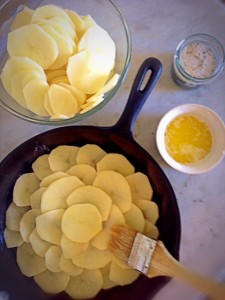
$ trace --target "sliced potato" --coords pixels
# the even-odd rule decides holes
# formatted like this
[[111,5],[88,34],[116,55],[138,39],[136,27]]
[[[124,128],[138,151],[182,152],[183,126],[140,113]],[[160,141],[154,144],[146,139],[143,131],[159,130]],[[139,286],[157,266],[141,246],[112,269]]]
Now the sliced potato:
[[159,216],[159,214],[158,207],[156,203],[152,201],[142,199],[137,202],[137,206],[141,209],[146,219],[152,223],[153,224],[155,224]]
[[22,237],[25,242],[29,243],[30,241],[30,236],[32,232],[35,227],[36,223],[36,217],[40,215],[41,213],[40,209],[32,209],[28,211],[22,216],[20,223],[20,232]]
[[45,264],[47,269],[52,272],[60,272],[61,270],[60,266],[60,262],[62,254],[62,251],[60,246],[52,245],[54,246],[50,246],[48,250],[46,251],[45,256]]
[[6,212],[6,226],[9,230],[18,231],[19,233],[20,229],[20,221],[22,217],[30,208],[30,206],[19,207],[13,202],[11,202]]
[[100,188],[89,185],[85,185],[78,188],[73,192],[70,194],[66,200],[66,201],[69,207],[70,206],[74,204],[83,203],[90,203],[95,205],[98,209],[102,216],[102,221],[106,221],[108,218],[111,207],[112,201],[108,194],[107,194],[102,190]]
[[44,154],[40,156],[33,162],[32,167],[33,170],[37,177],[41,180],[47,176],[53,173],[54,172],[50,169],[48,157],[49,157],[49,154]]
[[103,282],[101,270],[91,270],[93,271],[88,270],[84,270],[80,275],[73,277],[71,277],[67,286],[65,290],[69,295],[71,297],[74,299],[87,299],[94,298],[98,293],[101,290]]
[[87,243],[101,230],[102,226],[102,217],[98,209],[92,204],[86,203],[81,204],[74,204],[67,208],[63,216],[62,221],[62,230],[66,237],[71,240],[75,242],[82,243]]
[[77,188],[84,185],[85,184],[81,181],[75,176],[65,176],[53,182],[42,195],[41,206],[41,211],[44,212],[50,211],[56,209],[63,208],[67,208],[67,204],[66,200],[70,193],[71,193]]
[[4,238],[7,248],[12,248],[20,246],[23,242],[23,240],[21,236],[20,232],[10,230],[6,227],[4,231]]
[[58,84],[63,87],[68,89],[73,95],[76,99],[79,105],[79,107],[84,104],[84,103],[86,99],[86,94],[79,90],[75,87],[70,85],[71,84],[63,83],[64,82]]
[[97,164],[97,171],[108,170],[113,170],[125,176],[132,174],[135,170],[134,167],[128,160],[124,155],[116,153],[109,153],[103,157]]
[[98,187],[107,193],[112,199],[113,203],[117,205],[121,211],[122,212],[124,213],[130,209],[131,207],[132,200],[131,195],[131,190],[129,185],[124,176],[117,172],[110,170],[103,170],[105,171],[100,171],[98,172],[93,184],[94,186]]
[[73,166],[69,169],[67,171],[68,174],[71,175],[77,176],[80,180],[84,182],[84,184],[88,185],[92,184],[97,174],[96,169],[93,167],[87,164],[79,164]]
[[56,294],[61,292],[64,291],[68,284],[70,277],[67,273],[63,272],[57,272],[57,273],[49,271],[50,270],[45,270],[45,271],[39,274],[34,276],[34,280],[40,287],[44,292],[51,294]]
[[116,283],[121,286],[129,284],[133,282],[139,277],[140,273],[137,271],[133,269],[124,269],[113,260],[111,263],[109,276],[110,280]]
[[30,204],[30,195],[39,188],[39,182],[40,182],[36,175],[33,173],[24,173],[26,174],[22,174],[17,180],[14,186],[13,193],[13,202],[18,206],[29,206]]
[[146,220],[144,232],[144,234],[151,238],[156,239],[154,240],[158,240],[159,235],[159,231],[157,227],[155,227],[157,226],[153,224],[147,220]]
[[72,21],[76,30],[76,32],[78,35],[79,38],[86,29],[86,25],[85,21],[80,15],[75,12],[76,11],[65,9],[67,10],[65,10],[68,15]]
[[79,147],[73,146],[61,145],[63,146],[59,146],[52,150],[49,156],[49,163],[50,167],[54,172],[59,171],[66,171],[71,167],[76,164],[76,160],[79,149]]
[[43,178],[43,179],[40,183],[40,187],[46,187],[50,186],[50,184],[59,179],[63,177],[69,176],[68,175],[68,174],[64,172],[60,171],[56,172],[55,172]]
[[28,277],[31,277],[42,272],[46,269],[45,265],[45,261],[44,258],[40,257],[39,256],[35,254],[30,243],[23,243],[22,245],[17,248],[17,262],[22,273]]
[[30,242],[34,251],[38,256],[43,257],[44,257],[46,252],[50,247],[53,244],[49,244],[51,243],[45,241],[42,239],[41,238],[37,232],[37,230],[38,229],[34,228],[30,236]]
[[71,276],[75,276],[80,275],[83,271],[85,269],[76,266],[74,265],[71,259],[66,259],[62,254],[61,256],[59,265],[60,267],[60,269]]
[[97,162],[101,160],[106,154],[106,152],[101,148],[97,145],[93,144],[87,144],[81,147],[80,148],[77,154],[77,164],[87,164],[92,166],[95,167]]
[[124,213],[125,219],[126,219],[126,223],[128,226],[129,227],[142,233],[144,231],[145,225],[145,219],[143,213],[139,207],[132,203],[130,210]]
[[17,28],[21,27],[30,23],[32,16],[32,15],[34,11],[28,7],[24,5],[23,10],[16,14],[16,15],[11,24],[10,29],[11,31]]
[[151,200],[152,199],[153,191],[150,183],[148,177],[144,174],[140,172],[136,172],[136,173],[126,176],[126,180],[127,180],[130,186],[132,194],[132,198],[133,202],[137,203],[138,200],[143,199]]
[[60,245],[62,235],[61,222],[63,215],[65,211],[64,209],[57,209],[55,210],[49,211],[40,215],[36,218],[36,227],[38,235],[43,239],[43,240],[56,245]]
[[41,6],[37,8],[36,8],[32,16],[31,23],[35,23],[37,21],[41,19],[45,19],[47,20],[57,16],[58,17],[62,18],[72,23],[72,21],[64,10],[64,9],[56,5],[52,4],[49,4]]
[[70,259],[74,256],[79,254],[82,252],[86,251],[89,245],[89,243],[80,243],[74,242],[69,239],[63,234],[61,240],[61,246],[63,254],[63,255],[66,259]]
[[113,287],[117,285],[117,284],[109,279],[110,264],[112,263],[109,264],[102,268],[101,269],[103,280],[103,284],[102,289],[108,289]]

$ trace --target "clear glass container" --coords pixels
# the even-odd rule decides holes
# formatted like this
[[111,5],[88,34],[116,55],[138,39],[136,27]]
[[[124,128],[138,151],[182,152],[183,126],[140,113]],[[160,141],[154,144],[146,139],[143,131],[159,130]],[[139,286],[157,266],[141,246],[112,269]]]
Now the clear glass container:
[[172,76],[175,82],[179,85],[186,88],[195,88],[203,84],[210,82],[216,78],[222,71],[224,67],[225,59],[225,55],[224,48],[218,40],[212,36],[207,34],[199,33],[190,36],[181,41],[178,45],[175,52],[173,60],[172,69]]

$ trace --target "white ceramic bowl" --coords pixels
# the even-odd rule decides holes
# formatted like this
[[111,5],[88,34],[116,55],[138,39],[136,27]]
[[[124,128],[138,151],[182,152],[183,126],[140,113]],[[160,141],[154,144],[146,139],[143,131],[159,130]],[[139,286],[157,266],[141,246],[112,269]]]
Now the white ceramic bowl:
[[[223,122],[219,116],[213,111],[207,107],[202,105],[194,104],[185,104],[176,107],[166,113],[161,120],[158,126],[156,134],[156,141],[157,147],[162,157],[168,165],[179,171],[190,174],[197,174],[202,173],[208,171],[214,167],[223,159],[225,152],[225,126]],[[176,117],[183,114],[188,114],[192,115],[205,122],[208,126],[211,131],[213,139],[213,144],[211,149],[209,153],[201,160],[197,162],[189,164],[183,164],[176,161],[169,155],[166,149],[165,140],[165,134],[167,127],[172,120]]]

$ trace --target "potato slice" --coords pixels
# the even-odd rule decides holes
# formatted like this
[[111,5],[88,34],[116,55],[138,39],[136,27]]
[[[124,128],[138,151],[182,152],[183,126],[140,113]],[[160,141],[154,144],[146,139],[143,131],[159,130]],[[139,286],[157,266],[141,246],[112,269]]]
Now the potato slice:
[[63,272],[57,272],[57,273],[49,271],[50,270],[45,270],[45,271],[39,274],[34,276],[34,280],[40,287],[44,292],[51,294],[56,294],[61,292],[64,291],[68,284],[70,277],[67,273]]
[[86,94],[79,90],[75,87],[70,85],[71,84],[63,83],[64,82],[58,84],[63,87],[68,89],[73,95],[76,99],[78,103],[79,107],[85,103],[86,98]]
[[67,286],[65,290],[68,295],[74,299],[87,299],[94,298],[98,293],[101,290],[103,282],[102,275],[101,271],[97,270],[89,271],[91,270],[83,270],[85,271],[81,274],[77,276],[73,277],[71,277]]
[[80,275],[83,271],[85,269],[76,266],[74,265],[71,259],[67,259],[62,255],[61,254],[60,264],[59,262],[60,269],[71,276],[75,276]]
[[86,29],[87,29],[85,21],[82,17],[73,10],[69,10],[67,9],[65,10],[68,15],[72,21],[76,30],[76,32],[79,38],[83,33]]
[[124,155],[116,153],[109,153],[103,157],[97,164],[97,171],[108,170],[113,170],[125,176],[132,174],[135,170],[134,167],[128,160]]
[[98,249],[103,250],[108,248],[108,245],[110,237],[110,230],[113,225],[125,225],[125,218],[123,214],[122,214],[120,210],[116,205],[112,204],[108,220],[107,221],[103,223],[103,229],[92,239],[91,244]]
[[137,271],[133,269],[126,269],[122,268],[113,260],[111,263],[109,277],[109,279],[121,286],[129,284],[133,282],[139,277],[140,273]]
[[44,70],[49,68],[55,61],[58,55],[58,49],[56,41],[47,33],[39,26],[35,24],[29,24],[18,28],[8,33],[7,48],[8,52],[10,56],[21,57],[27,57],[38,63]]
[[30,236],[30,242],[34,251],[38,256],[43,257],[44,257],[46,252],[50,247],[53,244],[51,244],[47,242],[42,239],[41,238],[37,232],[37,230],[38,229],[34,228]]
[[89,245],[89,243],[80,243],[74,242],[69,239],[63,234],[61,240],[61,246],[63,254],[63,255],[66,259],[70,259],[74,256],[79,254],[82,252],[86,251]]
[[137,201],[137,206],[141,209],[146,219],[149,221],[153,224],[155,224],[159,216],[159,213],[157,204],[155,202],[147,200],[142,200],[144,199]]
[[41,201],[43,193],[45,192],[47,188],[43,187],[41,187],[37,190],[32,194],[31,194],[30,198],[31,206],[32,209],[41,209]]
[[93,167],[87,164],[79,164],[73,166],[69,169],[67,171],[68,174],[71,175],[78,177],[81,181],[83,181],[85,185],[92,185],[93,182],[97,174],[96,169]]
[[49,115],[44,105],[45,94],[46,94],[49,88],[47,81],[39,78],[35,78],[37,79],[30,80],[24,87],[22,91],[23,92],[27,108],[32,112],[37,115],[45,117],[49,116]]
[[22,217],[30,208],[30,206],[20,207],[19,207],[13,202],[11,202],[6,212],[6,226],[9,230],[16,231],[20,232],[20,221]]
[[143,213],[139,207],[132,203],[131,208],[130,210],[124,213],[124,216],[126,220],[126,224],[129,225],[127,226],[142,233],[144,231],[145,225],[145,219]]
[[110,170],[103,170],[105,171],[100,171],[98,172],[93,184],[94,186],[98,187],[107,193],[112,199],[113,203],[117,205],[121,211],[122,212],[124,213],[130,209],[131,207],[132,200],[131,195],[131,190],[129,185],[124,176],[117,172]]
[[50,246],[48,250],[46,251],[45,256],[45,264],[47,269],[52,272],[60,272],[61,270],[60,266],[60,262],[62,254],[62,251],[60,246],[52,245],[54,246]]
[[36,8],[32,16],[31,23],[34,23],[41,19],[45,19],[47,20],[57,16],[66,20],[72,24],[73,24],[71,20],[65,11],[60,7],[56,5],[52,4],[48,4],[46,5],[41,6],[37,8]]
[[22,11],[18,12],[12,22],[10,27],[10,31],[11,31],[17,28],[21,27],[30,23],[34,10],[33,10],[26,6],[24,6]]
[[70,193],[71,193],[77,188],[84,185],[85,184],[81,181],[75,176],[65,176],[53,182],[42,195],[41,206],[41,211],[44,212],[50,211],[56,209],[63,208],[67,208],[67,204],[66,200]]
[[159,231],[156,225],[153,224],[147,220],[146,220],[144,232],[144,234],[151,238],[156,239],[154,240],[158,240],[159,235]]
[[17,262],[21,271],[25,276],[30,277],[31,277],[42,272],[46,269],[45,265],[45,261],[44,258],[37,256],[33,250],[31,244],[25,243],[22,244],[22,245],[17,248]]
[[63,215],[66,211],[63,209],[57,209],[55,210],[49,211],[40,215],[36,218],[36,227],[38,235],[43,239],[43,240],[56,245],[60,245],[62,234],[61,223]]
[[138,200],[143,199],[151,200],[152,199],[153,191],[150,183],[148,177],[144,174],[140,172],[136,172],[136,173],[126,176],[126,180],[127,180],[130,186],[132,194],[132,198],[133,202],[137,203]]
[[35,227],[36,223],[36,217],[40,215],[41,213],[40,209],[31,209],[25,213],[21,219],[20,224],[20,232],[22,237],[25,242],[29,243],[30,241],[30,236],[32,232]]
[[93,144],[87,144],[81,147],[80,148],[77,154],[77,164],[87,164],[92,166],[95,167],[97,162],[101,160],[106,154],[106,152],[101,148],[97,145]]
[[112,263],[109,264],[102,268],[101,269],[103,280],[103,284],[102,289],[108,289],[113,287],[117,285],[117,284],[109,279],[110,264]]
[[49,163],[50,167],[54,172],[59,171],[66,171],[71,167],[76,164],[76,160],[79,149],[79,147],[73,146],[64,145],[56,147],[52,150],[49,156]]
[[103,95],[97,95],[99,96],[94,96],[92,97],[92,101],[90,102],[89,100],[90,98],[87,100],[85,104],[81,106],[81,110],[80,113],[82,114],[92,109],[102,102],[104,99]]
[[98,209],[92,204],[87,203],[83,204],[75,204],[70,206],[65,212],[62,219],[62,230],[66,237],[71,240],[75,242],[82,243],[87,243],[101,230],[102,226],[102,217]]
[[6,227],[4,231],[4,238],[7,248],[12,248],[20,246],[23,242],[23,240],[21,236],[20,232],[10,230]]
[[39,188],[39,182],[40,182],[36,175],[33,173],[24,173],[26,174],[22,174],[16,181],[13,191],[13,202],[18,206],[29,206],[30,204],[30,198],[31,194]]
[[53,173],[54,172],[50,169],[48,157],[49,157],[49,154],[44,154],[40,156],[33,162],[32,167],[33,170],[37,177],[41,180],[47,176]]
[[55,172],[49,175],[44,178],[43,179],[40,183],[40,187],[44,187],[46,188],[50,186],[50,184],[59,179],[64,177],[68,177],[68,174],[64,172],[61,171]]
[[90,203],[95,205],[98,209],[102,216],[102,221],[106,221],[108,219],[109,213],[111,208],[112,200],[109,196],[109,195],[99,188],[90,185],[86,185],[76,189],[76,190],[69,195],[66,201],[68,205],[69,206],[70,206],[74,204],[85,203]]
[[64,68],[60,68],[55,70],[53,69],[54,70],[50,69],[49,69],[45,71],[47,78],[48,83],[51,84],[52,84],[52,81],[57,78],[59,77],[66,76],[66,70]]

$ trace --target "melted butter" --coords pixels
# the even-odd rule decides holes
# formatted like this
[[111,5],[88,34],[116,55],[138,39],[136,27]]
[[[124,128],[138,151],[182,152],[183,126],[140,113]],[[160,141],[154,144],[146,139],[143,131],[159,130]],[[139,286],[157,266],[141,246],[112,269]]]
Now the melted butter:
[[165,135],[165,142],[167,151],[171,157],[175,160],[180,163],[187,164],[196,162],[204,158],[209,152],[212,146],[212,136],[211,132],[206,123],[195,117],[191,115],[185,114],[175,118],[171,122],[167,127]]

